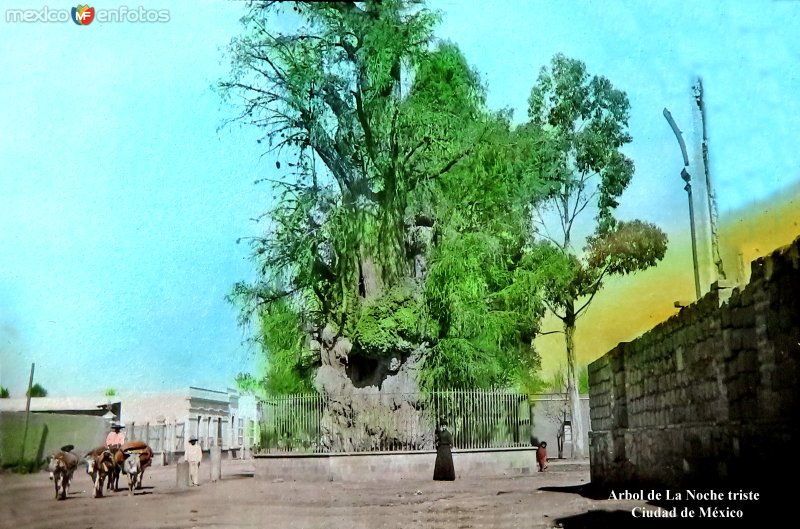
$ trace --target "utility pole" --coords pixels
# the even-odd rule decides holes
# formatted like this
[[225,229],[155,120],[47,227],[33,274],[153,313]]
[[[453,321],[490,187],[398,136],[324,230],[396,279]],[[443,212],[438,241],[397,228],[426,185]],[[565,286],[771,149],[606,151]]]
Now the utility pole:
[[709,166],[708,147],[708,141],[706,123],[706,116],[703,95],[702,79],[698,77],[693,89],[695,100],[699,110],[702,127],[702,155],[707,193],[707,198],[711,236],[712,251],[712,255],[716,268],[717,279],[726,279],[722,261],[719,250],[719,245],[717,225],[717,205],[715,192],[712,184]]
[[697,299],[700,299],[701,295],[697,249],[696,237],[695,220],[693,204],[693,198],[691,180],[691,176],[684,166],[681,172],[681,176],[685,183],[684,189],[687,193],[688,197],[691,233],[691,239],[693,255],[694,276],[696,295]]
[[691,176],[686,169],[689,165],[689,160],[684,141],[681,133],[668,110],[664,108],[663,113],[678,141],[684,162],[684,166],[680,174],[685,183],[684,189],[687,193],[689,206],[691,237],[694,273],[694,278],[696,294],[696,298],[700,299],[701,295],[698,260],[696,238],[695,222],[691,181]]
[[32,389],[35,365],[35,363],[32,363],[27,393],[26,412],[25,424],[24,429],[21,449],[19,465],[23,465],[24,461],[25,445],[26,445],[28,429],[29,425],[30,407]]

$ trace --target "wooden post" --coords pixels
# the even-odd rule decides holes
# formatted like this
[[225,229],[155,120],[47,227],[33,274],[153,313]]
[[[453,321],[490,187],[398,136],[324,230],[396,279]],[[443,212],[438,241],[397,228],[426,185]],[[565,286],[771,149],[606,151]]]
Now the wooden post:
[[30,374],[27,394],[26,409],[26,414],[24,430],[21,448],[19,465],[24,464],[24,459],[25,447],[26,443],[29,424],[30,408],[31,396],[33,380],[34,375],[35,363],[32,363]]
[[170,422],[168,432],[168,443],[169,460],[172,461],[172,455],[176,450],[177,441],[176,438],[176,422]]
[[706,188],[712,250],[712,256],[716,269],[716,277],[717,281],[726,279],[722,260],[719,251],[719,239],[717,225],[717,216],[718,218],[716,195],[713,186],[709,169],[708,140],[706,122],[706,115],[703,97],[703,89],[702,80],[698,77],[693,87],[694,96],[699,111],[702,128],[702,142],[701,146]]
[[159,450],[161,454],[161,462],[162,466],[167,465],[166,452],[167,454],[166,445],[166,421],[159,421],[160,434],[159,437]]

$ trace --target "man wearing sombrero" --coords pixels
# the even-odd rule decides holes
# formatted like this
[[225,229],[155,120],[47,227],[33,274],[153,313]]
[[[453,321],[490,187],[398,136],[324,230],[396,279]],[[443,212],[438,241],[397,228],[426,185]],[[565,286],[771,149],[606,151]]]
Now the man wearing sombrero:
[[186,447],[185,454],[185,459],[189,464],[190,475],[193,486],[199,486],[199,466],[202,459],[202,449],[197,443],[196,437],[189,438],[189,446]]
[[106,441],[106,447],[118,446],[122,446],[125,442],[125,435],[120,430],[125,427],[118,424],[112,424],[112,431],[107,434]]

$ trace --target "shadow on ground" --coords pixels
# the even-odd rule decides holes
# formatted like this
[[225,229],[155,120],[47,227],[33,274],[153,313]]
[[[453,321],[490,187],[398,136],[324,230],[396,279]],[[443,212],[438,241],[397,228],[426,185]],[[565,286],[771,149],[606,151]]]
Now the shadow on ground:
[[[596,509],[576,515],[556,519],[557,526],[566,529],[601,528],[618,528],[622,529],[650,527],[679,527],[683,529],[698,527],[708,528],[719,527],[731,528],[742,527],[754,527],[766,518],[771,518],[770,513],[783,511],[789,503],[784,493],[773,490],[760,492],[760,501],[737,502],[733,501],[646,501],[638,510],[635,517],[631,509]],[[596,501],[609,500],[609,491],[587,484],[571,486],[562,486],[540,487],[539,490],[544,491],[578,495]],[[714,516],[702,515],[701,507],[707,514],[709,510],[728,511],[738,511],[740,517]],[[686,511],[692,511],[695,515],[691,517],[685,515]],[[665,512],[671,513],[675,516],[658,516]],[[717,492],[728,493],[721,489]]]
[[601,528],[627,529],[636,527],[640,529],[649,525],[640,520],[632,517],[630,511],[616,510],[612,511],[600,510],[596,510],[577,515],[556,519],[557,527],[562,527],[566,529]]
[[244,472],[233,473],[224,475],[222,479],[227,480],[245,479],[250,478],[254,478],[254,471],[242,471]]

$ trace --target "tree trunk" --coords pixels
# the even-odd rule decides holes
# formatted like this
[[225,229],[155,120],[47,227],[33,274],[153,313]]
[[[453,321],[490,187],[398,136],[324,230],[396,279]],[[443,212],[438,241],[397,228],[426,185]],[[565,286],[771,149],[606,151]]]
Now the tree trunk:
[[563,459],[564,434],[564,426],[563,423],[557,434],[557,455],[558,459]]
[[578,377],[576,366],[575,344],[574,343],[575,323],[574,308],[569,306],[567,312],[567,316],[564,321],[564,325],[567,356],[567,390],[571,416],[570,420],[572,437],[572,458],[581,458],[585,457],[585,449],[583,440],[582,423],[582,411],[579,398]]
[[381,296],[384,287],[379,266],[375,262],[371,256],[365,256],[362,250],[362,256],[360,260],[360,280],[361,284],[360,293],[365,300],[372,300]]

